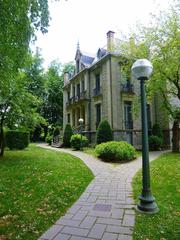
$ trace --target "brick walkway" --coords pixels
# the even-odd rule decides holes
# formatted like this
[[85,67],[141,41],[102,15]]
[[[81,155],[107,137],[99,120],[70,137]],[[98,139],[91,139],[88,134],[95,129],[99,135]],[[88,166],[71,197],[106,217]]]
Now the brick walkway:
[[[52,148],[43,144],[39,145],[48,149],[69,153],[80,158],[92,171],[95,176],[95,178],[89,185],[85,191],[72,207],[68,210],[66,214],[62,217],[46,232],[38,240],[93,240],[101,239],[102,240],[132,240],[133,227],[135,222],[134,201],[132,197],[132,188],[131,184],[133,176],[141,166],[141,157],[131,162],[115,166],[109,163],[105,163],[85,153],[63,149]],[[163,152],[154,152],[150,154],[150,160],[152,160],[159,156]]]

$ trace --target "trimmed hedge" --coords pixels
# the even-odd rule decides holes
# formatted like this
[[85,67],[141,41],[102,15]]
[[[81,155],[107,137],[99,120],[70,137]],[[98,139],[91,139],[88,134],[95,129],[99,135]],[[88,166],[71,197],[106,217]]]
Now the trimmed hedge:
[[[80,150],[81,147],[87,147],[88,145],[88,141],[87,137],[83,136],[81,138],[81,134],[75,134],[71,136],[71,141],[70,139],[71,145],[72,147],[77,150]],[[82,144],[81,142],[82,140]]]
[[162,146],[163,142],[162,138],[157,136],[152,135],[152,136],[149,137],[149,149],[152,150],[160,150]]
[[8,130],[6,133],[5,140],[6,138],[6,145],[9,149],[13,150],[11,149],[16,149],[20,150],[25,148],[28,147],[29,143],[29,141],[30,137],[29,132],[16,130]]
[[66,124],[63,137],[63,146],[66,147],[71,147],[71,143],[70,142],[72,134],[73,136],[73,131],[71,125],[70,124]]
[[97,144],[99,144],[105,142],[112,141],[113,139],[113,135],[111,127],[108,121],[106,120],[102,120],[99,125],[97,131],[96,138]]
[[135,158],[136,152],[134,147],[128,143],[123,141],[119,142],[114,141],[110,141],[110,142],[103,143],[96,146],[95,151],[97,154],[97,156],[105,161],[113,162],[114,161],[120,162],[123,161],[129,161]]

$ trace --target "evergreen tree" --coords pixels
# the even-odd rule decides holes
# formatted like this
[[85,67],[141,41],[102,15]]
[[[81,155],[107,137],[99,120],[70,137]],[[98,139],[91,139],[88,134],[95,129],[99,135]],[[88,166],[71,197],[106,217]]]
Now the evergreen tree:
[[63,146],[66,147],[71,147],[71,142],[70,144],[71,137],[73,134],[72,128],[70,124],[66,124],[66,125],[63,138]]
[[97,140],[97,144],[99,144],[105,142],[112,141],[113,139],[113,135],[111,127],[108,121],[106,120],[102,120],[99,125],[97,130],[97,134],[96,136]]

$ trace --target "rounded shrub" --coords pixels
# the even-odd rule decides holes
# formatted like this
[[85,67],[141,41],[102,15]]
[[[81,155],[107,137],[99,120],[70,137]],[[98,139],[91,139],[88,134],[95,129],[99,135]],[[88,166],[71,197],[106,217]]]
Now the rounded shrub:
[[28,147],[29,143],[29,132],[16,130],[8,130],[6,133],[6,145],[9,149],[13,150],[11,149],[16,149],[20,150],[25,148]]
[[114,141],[109,141],[111,142],[102,143],[96,146],[95,151],[97,155],[97,156],[105,161],[113,162],[114,161],[118,162],[125,161],[129,161],[135,158],[136,152],[134,147],[130,144],[126,142],[122,141],[118,142]]
[[105,142],[112,141],[113,139],[113,135],[111,127],[108,121],[106,120],[102,120],[99,125],[97,131],[96,138],[97,144],[99,144]]
[[162,144],[163,142],[161,137],[155,136],[153,135],[149,137],[149,149],[152,150],[160,150],[162,146]]
[[66,147],[71,147],[71,143],[70,142],[72,134],[73,136],[73,131],[71,125],[70,124],[66,124],[63,137],[63,146]]
[[88,145],[88,141],[87,137],[83,136],[82,136],[79,134],[75,134],[71,136],[71,141],[70,139],[71,145],[74,149],[78,150],[82,147],[87,147]]

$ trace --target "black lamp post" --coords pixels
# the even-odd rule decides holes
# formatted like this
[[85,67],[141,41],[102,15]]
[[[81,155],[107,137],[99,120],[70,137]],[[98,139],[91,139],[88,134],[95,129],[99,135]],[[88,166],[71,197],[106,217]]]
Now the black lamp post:
[[137,210],[144,213],[155,213],[159,211],[159,210],[156,203],[154,198],[151,192],[150,183],[150,177],[149,160],[149,156],[148,135],[148,126],[147,119],[146,98],[145,81],[148,80],[153,70],[153,67],[151,63],[146,59],[138,59],[133,65],[131,69],[132,73],[136,79],[140,80],[141,103],[141,109],[142,131],[142,193],[140,197],[139,196],[140,202],[137,206]]
[[83,118],[81,118],[79,119],[80,129],[81,138],[80,145],[80,149],[82,149],[82,135],[83,125],[84,121]]

